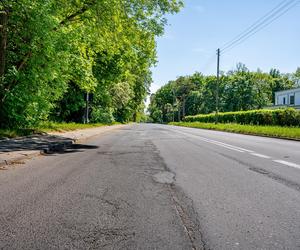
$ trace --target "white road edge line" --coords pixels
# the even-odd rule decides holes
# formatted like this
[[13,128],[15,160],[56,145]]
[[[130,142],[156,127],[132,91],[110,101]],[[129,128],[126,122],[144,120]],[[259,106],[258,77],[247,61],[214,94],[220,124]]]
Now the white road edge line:
[[262,154],[254,153],[250,153],[251,155],[256,156],[261,158],[270,159],[272,158],[270,157]]
[[246,152],[254,152],[252,151],[238,147],[228,144],[213,140],[209,139],[199,136],[192,134],[188,134],[184,132],[178,131],[177,131],[178,133],[183,134],[187,136],[196,138],[206,142],[214,144],[225,148],[233,150],[239,152],[243,153]]
[[217,145],[218,146],[219,146],[229,149],[239,152],[243,153],[246,152],[238,148],[232,146],[217,142],[218,141],[213,141],[202,138],[197,137],[199,138],[197,139],[199,139],[206,142]]
[[180,131],[177,130],[176,132],[183,134],[187,136],[192,136],[199,139],[206,140],[211,143],[220,144],[219,146],[221,146],[221,144],[227,147],[229,147],[233,149],[234,151],[234,149],[239,152],[243,152],[254,153],[254,151],[250,150],[240,147],[232,145],[218,141],[217,141],[200,136],[194,134],[190,134]]
[[[209,139],[199,136],[191,134],[188,134],[184,132],[179,131],[175,131],[177,132],[191,137],[192,136],[203,141],[217,145],[225,148],[240,152],[242,153],[247,152],[254,156],[260,157],[261,158],[270,159],[272,158],[266,155],[256,153],[253,151],[239,147],[228,144],[221,142]],[[300,169],[300,165],[290,162],[282,160],[271,160],[274,162],[282,164],[288,166]]]
[[255,152],[241,147],[240,147],[225,143],[221,142],[208,139],[209,140],[212,142],[213,142],[224,145],[230,147],[237,149],[242,151],[252,153],[253,152]]
[[277,163],[278,163],[292,167],[300,169],[300,165],[299,165],[295,163],[290,162],[282,160],[272,160]]

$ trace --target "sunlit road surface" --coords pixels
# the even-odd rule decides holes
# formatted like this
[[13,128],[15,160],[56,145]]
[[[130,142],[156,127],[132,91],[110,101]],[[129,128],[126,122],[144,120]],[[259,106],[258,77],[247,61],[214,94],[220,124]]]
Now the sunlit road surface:
[[100,135],[84,142],[87,146],[77,150],[70,150],[63,153],[39,157],[0,173],[0,249],[300,249],[300,142],[195,129],[153,124],[132,124],[115,131]]

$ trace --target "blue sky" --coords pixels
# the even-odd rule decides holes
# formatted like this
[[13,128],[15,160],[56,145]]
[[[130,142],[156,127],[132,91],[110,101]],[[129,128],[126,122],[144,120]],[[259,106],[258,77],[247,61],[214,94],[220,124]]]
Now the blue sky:
[[[153,83],[150,91],[154,92],[161,86],[181,75],[188,75],[198,71],[208,74],[215,74],[215,52],[217,48],[228,42],[268,12],[283,0],[250,0],[246,1],[234,0],[185,0],[185,6],[180,13],[172,16],[168,16],[168,25],[165,31],[165,35],[157,39],[158,61],[157,65],[153,70]],[[238,62],[245,63],[250,70],[255,70],[258,68],[268,72],[270,68],[277,68],[282,72],[294,72],[300,64],[300,2],[299,4],[265,28],[234,49],[221,56],[221,70],[226,71],[233,69]]]

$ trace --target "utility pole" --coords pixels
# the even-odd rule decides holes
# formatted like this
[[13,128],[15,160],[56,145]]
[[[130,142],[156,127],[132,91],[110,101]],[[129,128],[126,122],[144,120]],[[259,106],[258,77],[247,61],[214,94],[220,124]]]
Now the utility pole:
[[85,116],[85,122],[86,124],[89,123],[89,92],[87,92],[86,95],[86,101]]
[[216,91],[216,104],[215,119],[215,123],[218,123],[219,104],[219,92],[220,76],[220,49],[217,49],[217,74]]
[[[181,109],[180,102],[177,102],[178,114],[178,122],[182,121],[181,120]],[[180,100],[179,97],[178,99]]]
[[176,99],[175,95],[175,91],[172,87],[173,99],[173,106],[172,104],[173,112],[173,123],[175,120],[175,105]]
[[183,105],[182,116],[183,120],[185,118],[185,114],[186,110],[185,111],[186,105],[186,97],[184,94],[182,100],[183,100],[182,103]]

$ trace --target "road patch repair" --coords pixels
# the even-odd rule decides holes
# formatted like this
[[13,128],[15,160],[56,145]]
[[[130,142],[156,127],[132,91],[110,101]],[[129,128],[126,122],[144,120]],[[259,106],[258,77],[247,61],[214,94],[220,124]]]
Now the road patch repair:
[[175,174],[171,172],[167,171],[164,171],[160,172],[154,175],[153,178],[156,182],[164,184],[170,184],[174,183],[175,179]]

